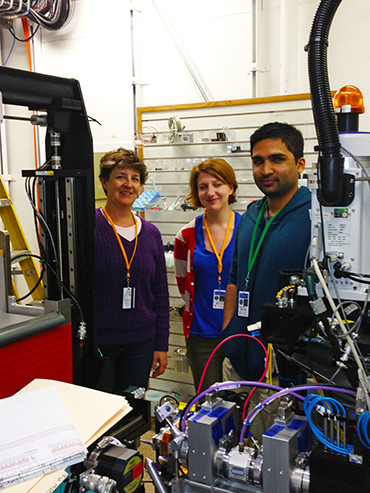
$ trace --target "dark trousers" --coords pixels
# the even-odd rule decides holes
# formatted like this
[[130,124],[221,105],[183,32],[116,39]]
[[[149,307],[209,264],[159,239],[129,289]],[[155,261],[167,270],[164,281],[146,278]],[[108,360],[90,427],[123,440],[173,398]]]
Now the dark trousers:
[[[195,389],[197,391],[204,368],[210,355],[215,348],[221,341],[221,337],[211,338],[205,338],[194,334],[190,334],[189,339],[186,339],[187,354],[194,381]],[[220,347],[215,354],[212,359],[205,375],[201,391],[206,389],[216,382],[222,382],[222,365],[224,357],[222,347]]]
[[135,386],[147,388],[153,357],[155,345],[155,339],[132,344],[118,345],[98,345],[105,361],[98,383],[98,390],[104,391],[120,395],[130,386]]

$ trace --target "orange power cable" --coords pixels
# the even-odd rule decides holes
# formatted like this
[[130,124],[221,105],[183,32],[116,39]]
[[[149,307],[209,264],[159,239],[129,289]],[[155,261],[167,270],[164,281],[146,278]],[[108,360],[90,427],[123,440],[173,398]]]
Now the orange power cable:
[[[34,71],[33,70],[32,62],[31,45],[29,38],[30,38],[29,24],[27,18],[23,17],[24,18],[21,18],[24,36],[24,39],[29,40],[25,42],[29,67],[30,72]],[[37,144],[36,133],[36,129],[37,128],[33,127],[34,145],[34,150],[35,166],[36,170],[38,167]]]

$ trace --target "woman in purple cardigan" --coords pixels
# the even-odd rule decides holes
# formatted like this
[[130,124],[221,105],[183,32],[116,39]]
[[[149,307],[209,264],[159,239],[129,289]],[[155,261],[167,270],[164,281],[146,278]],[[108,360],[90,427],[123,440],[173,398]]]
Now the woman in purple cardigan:
[[147,176],[146,166],[140,158],[132,151],[121,148],[104,154],[100,162],[100,180],[107,197],[106,205],[96,211],[95,246],[97,286],[98,338],[99,351],[105,359],[108,370],[108,383],[103,385],[101,377],[99,388],[119,395],[132,385],[146,388],[151,370],[154,377],[163,373],[167,365],[167,356],[169,332],[169,300],[166,269],[162,239],[158,229],[146,220],[133,214],[132,207]]

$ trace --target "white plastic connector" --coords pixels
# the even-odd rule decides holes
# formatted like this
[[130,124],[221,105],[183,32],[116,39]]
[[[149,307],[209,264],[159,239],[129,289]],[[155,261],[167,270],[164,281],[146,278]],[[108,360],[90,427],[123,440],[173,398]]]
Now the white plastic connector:
[[261,329],[261,321],[259,321],[254,324],[248,325],[247,328],[248,331],[251,332],[257,331]]
[[324,416],[325,413],[329,413],[330,415],[330,411],[325,408],[324,406],[320,405],[319,405],[315,408],[318,413],[322,416]]
[[320,250],[319,247],[319,242],[318,237],[317,235],[313,237],[311,242],[310,251],[311,259],[318,259]]

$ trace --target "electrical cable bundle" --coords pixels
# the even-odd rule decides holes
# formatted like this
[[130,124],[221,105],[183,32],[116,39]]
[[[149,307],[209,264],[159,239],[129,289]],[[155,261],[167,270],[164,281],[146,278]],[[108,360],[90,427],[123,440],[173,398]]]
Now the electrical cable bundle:
[[46,29],[51,30],[59,30],[65,25],[70,18],[72,11],[72,5],[71,0],[4,0],[0,6],[0,17],[11,18],[26,17],[33,22]]
[[[346,446],[345,441],[341,442],[338,440],[334,440],[334,437],[331,437],[332,441],[329,440],[325,433],[316,426],[312,419],[312,412],[315,408],[320,415],[324,416],[324,420],[331,419],[336,423],[337,431],[337,437],[340,437],[340,420],[344,422],[347,416],[346,410],[340,402],[333,398],[320,396],[322,395],[309,394],[304,401],[304,410],[312,432],[319,441],[328,448],[334,451],[348,456],[353,449],[353,446]],[[343,430],[343,435],[345,435],[345,430]]]
[[335,269],[335,277],[344,277],[353,281],[356,282],[369,285],[370,283],[370,275],[368,274],[354,273],[355,272],[344,271],[339,269]]

